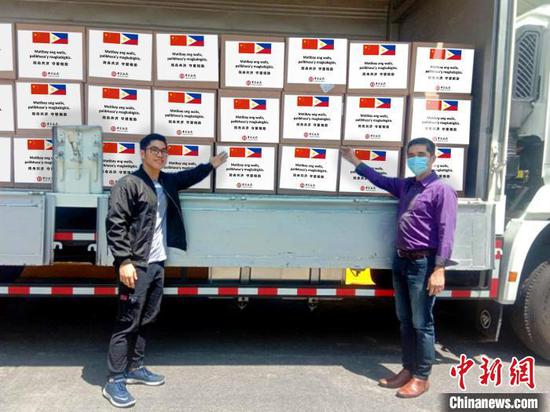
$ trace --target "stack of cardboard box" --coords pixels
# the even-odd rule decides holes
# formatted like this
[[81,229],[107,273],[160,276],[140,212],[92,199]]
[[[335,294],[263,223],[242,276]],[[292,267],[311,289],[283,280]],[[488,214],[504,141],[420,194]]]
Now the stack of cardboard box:
[[[354,148],[356,156],[366,164],[382,174],[392,177],[399,175],[401,150],[404,139],[404,130],[408,88],[410,43],[388,42],[352,41],[350,45],[350,57],[343,140],[343,144]],[[386,193],[356,173],[354,166],[345,160],[341,163],[339,192],[343,194],[382,194]]]
[[[470,137],[471,95],[474,55],[474,48],[470,46],[442,43],[413,43],[413,70],[411,74],[411,89],[407,136],[408,140],[418,137],[427,137],[437,144],[436,159],[434,170],[454,188],[460,195],[464,195],[466,162]],[[406,170],[406,176],[411,176],[410,171]]]

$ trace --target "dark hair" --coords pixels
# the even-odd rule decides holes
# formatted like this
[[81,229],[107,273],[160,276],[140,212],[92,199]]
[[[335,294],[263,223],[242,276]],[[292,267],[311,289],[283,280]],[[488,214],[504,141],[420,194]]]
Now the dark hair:
[[140,149],[144,151],[148,148],[151,143],[151,142],[156,140],[161,141],[167,146],[168,146],[167,141],[165,136],[159,134],[153,133],[145,136],[145,137],[141,139],[140,144]]
[[430,155],[434,155],[436,147],[432,140],[423,137],[418,138],[413,139],[407,143],[407,152],[411,146],[416,145],[425,145]]

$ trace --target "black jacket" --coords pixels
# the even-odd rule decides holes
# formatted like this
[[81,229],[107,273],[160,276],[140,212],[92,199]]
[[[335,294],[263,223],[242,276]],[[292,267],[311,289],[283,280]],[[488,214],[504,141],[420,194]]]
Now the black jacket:
[[[114,257],[116,266],[130,262],[138,266],[147,266],[153,238],[156,221],[157,205],[157,197],[153,182],[141,166],[138,170],[120,179],[112,189],[109,199],[109,207],[106,221],[107,243]],[[174,173],[167,173],[161,172],[158,181],[163,188],[167,198],[167,246],[185,250],[187,248],[183,216],[178,195],[178,191],[186,189],[204,179],[213,169],[212,164],[201,164],[195,168]]]

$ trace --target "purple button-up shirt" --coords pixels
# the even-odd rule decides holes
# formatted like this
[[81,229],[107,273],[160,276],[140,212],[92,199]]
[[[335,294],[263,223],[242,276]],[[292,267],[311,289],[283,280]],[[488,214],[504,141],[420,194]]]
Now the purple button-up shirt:
[[444,182],[434,172],[418,182],[415,178],[391,178],[382,175],[362,162],[356,169],[357,173],[367,179],[380,188],[387,191],[398,199],[398,226],[396,242],[396,248],[409,251],[416,250],[434,249],[436,253],[436,266],[446,266],[456,263],[450,260],[453,248],[457,209],[457,195],[453,188]]

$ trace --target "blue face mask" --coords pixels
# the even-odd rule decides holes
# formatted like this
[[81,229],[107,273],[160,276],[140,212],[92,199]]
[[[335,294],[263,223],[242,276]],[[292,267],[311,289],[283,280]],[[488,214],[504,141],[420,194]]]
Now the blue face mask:
[[421,157],[417,156],[415,157],[411,157],[407,159],[407,164],[408,168],[412,171],[415,176],[417,176],[421,175],[428,170],[429,157]]

